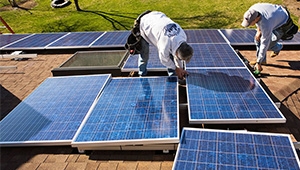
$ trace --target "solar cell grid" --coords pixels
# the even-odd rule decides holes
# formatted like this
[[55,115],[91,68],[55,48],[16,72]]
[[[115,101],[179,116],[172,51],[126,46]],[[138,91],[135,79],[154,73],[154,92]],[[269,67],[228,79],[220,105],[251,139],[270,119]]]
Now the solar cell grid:
[[276,134],[238,131],[228,131],[218,130],[202,129],[184,128],[182,134],[173,166],[173,170],[186,169],[291,169],[295,170],[300,168],[299,158],[298,158],[289,136],[284,134]]
[[245,67],[245,66],[242,61],[230,45],[226,44],[191,44],[192,47],[194,51],[194,54],[192,58],[189,63],[188,62],[186,66],[187,68],[196,67]]
[[189,75],[187,78],[187,91],[188,97],[189,119],[190,123],[278,123],[285,122],[285,118],[270,99],[246,68],[244,69],[235,69],[188,69]]
[[130,33],[129,31],[118,31],[116,32],[108,32],[104,33],[101,37],[92,44],[91,47],[97,47],[101,46],[106,47],[124,47],[125,44]]
[[110,75],[103,75],[99,76],[81,76],[48,78],[23,101],[4,118],[0,122],[0,145],[25,145],[29,144],[36,145],[40,144],[59,143],[70,144],[72,139],[85,116]]
[[241,44],[248,45],[254,45],[254,38],[256,31],[255,29],[223,29],[221,31],[228,40],[229,41],[231,45],[237,45]]
[[[254,41],[254,37],[256,33],[256,30],[254,29],[224,29],[220,30],[223,35],[224,35],[231,45],[237,45],[241,46],[246,45],[255,45]],[[299,45],[300,43],[300,32],[296,33],[298,34],[295,34],[293,39],[291,40],[283,40],[285,41],[280,40],[281,43],[283,43],[283,45]]]
[[179,140],[178,133],[178,120],[177,81],[177,77],[161,77],[157,78],[113,78],[104,90],[88,118],[81,126],[80,130],[73,140],[72,145],[76,147],[96,143],[98,147],[105,145],[121,145],[124,143],[130,143],[132,144],[152,142],[156,143],[175,141],[175,142]]
[[190,43],[227,43],[220,33],[217,29],[201,29],[197,30],[184,30],[187,36],[187,42]]
[[102,32],[72,32],[70,33],[57,41],[56,41],[47,47],[48,48],[78,48],[76,47],[88,48],[90,45],[92,43],[100,36],[104,33]]
[[[159,60],[158,52],[156,47],[152,45],[150,45],[149,48],[149,58],[147,68],[149,69],[147,70],[165,71],[166,69],[166,67],[162,64],[161,63],[160,58]],[[135,54],[137,55],[133,55],[129,56],[124,65],[122,69],[124,71],[130,71],[135,70],[133,71],[138,71],[138,64],[139,54]]]
[[22,48],[21,49],[27,48],[30,49],[34,49],[38,48],[42,49],[48,45],[49,44],[61,37],[65,35],[67,33],[44,33],[40,34],[34,34],[31,36],[25,39],[8,46],[5,47],[5,49],[14,49],[14,48],[18,49]]
[[0,47],[4,47],[4,46],[12,43],[17,41],[30,35],[31,34],[6,34],[4,35],[0,35],[0,39],[1,39],[0,43]]

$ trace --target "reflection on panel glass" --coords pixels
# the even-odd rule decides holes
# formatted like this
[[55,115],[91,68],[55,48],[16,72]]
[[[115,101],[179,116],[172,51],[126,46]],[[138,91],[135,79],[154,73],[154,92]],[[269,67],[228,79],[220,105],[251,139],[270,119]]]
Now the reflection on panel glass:
[[139,140],[147,141],[148,140],[166,140],[178,138],[178,114],[177,87],[177,77],[161,77],[157,78],[118,78],[112,79],[106,87],[93,110],[73,143],[80,142],[95,142],[104,143],[115,142],[109,144],[113,145],[117,142],[120,143],[125,140],[127,142]]
[[23,101],[4,118],[0,123],[0,144],[16,144],[20,145],[39,142],[46,143],[50,141],[53,142],[59,142],[64,140],[68,140],[70,145],[70,143],[82,121],[102,88],[110,77],[110,75],[101,75],[97,76],[69,76],[52,78],[48,78]]
[[192,47],[194,51],[194,54],[189,63],[188,62],[186,66],[187,68],[194,67],[245,67],[245,66],[242,61],[230,45],[226,44],[191,44]]
[[189,108],[189,112],[190,122],[198,123],[209,122],[223,122],[228,121],[225,123],[231,122],[240,123],[244,122],[253,123],[259,123],[259,120],[267,122],[274,122],[279,121],[276,123],[285,122],[285,118],[283,116],[260,86],[247,69],[188,69],[189,75],[187,78],[187,88]]

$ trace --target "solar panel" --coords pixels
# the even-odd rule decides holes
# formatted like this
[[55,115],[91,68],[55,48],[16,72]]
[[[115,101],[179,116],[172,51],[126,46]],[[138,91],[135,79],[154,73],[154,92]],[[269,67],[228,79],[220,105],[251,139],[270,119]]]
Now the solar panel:
[[285,123],[286,119],[277,108],[259,84],[253,77],[247,68],[241,69],[229,68],[227,69],[188,69],[189,75],[187,78],[187,92],[188,98],[189,120],[190,124],[208,123],[206,124],[223,123],[277,123]]
[[[254,41],[254,37],[256,33],[256,30],[254,29],[224,29],[219,31],[226,37],[231,45],[240,45],[238,46],[245,45],[255,45]],[[298,34],[295,34],[293,39],[292,40],[288,40],[280,41],[281,43],[282,41],[283,45],[300,45],[300,32],[296,33]]]
[[125,44],[130,33],[130,31],[119,31],[115,32],[107,32],[105,33],[91,45],[91,48],[98,47],[124,47]]
[[68,33],[42,33],[40,34],[34,34],[31,36],[25,39],[8,46],[7,46],[3,49],[43,49],[49,44],[61,37]]
[[72,143],[72,147],[78,147],[82,148],[87,147],[96,147],[94,149],[105,146],[137,145],[167,143],[178,143],[179,139],[178,114],[177,77],[152,77],[146,78],[112,78],[110,82],[103,91],[97,103],[88,117],[83,123]]
[[47,79],[38,87],[23,101],[12,110],[5,118],[0,121],[0,145],[4,146],[17,145],[15,146],[36,145],[64,145],[71,144],[71,141],[79,127],[82,121],[92,105],[94,101],[110,77],[110,75],[94,75],[92,76],[70,76],[50,78]]
[[223,37],[217,29],[200,29],[196,30],[184,30],[187,36],[187,42],[190,43],[227,43]]
[[22,39],[27,37],[31,35],[29,34],[1,34],[0,37],[1,41],[0,42],[0,47],[2,47],[10,44]]
[[192,47],[194,51],[194,54],[189,63],[188,62],[186,66],[187,68],[196,67],[245,67],[244,63],[242,61],[237,54],[230,45],[226,44],[191,44]]
[[220,30],[228,40],[231,45],[254,45],[254,37],[256,33],[256,30],[254,29],[222,29],[224,30]]
[[52,49],[69,48],[89,48],[90,44],[91,44],[99,38],[103,33],[104,32],[70,32],[70,33],[47,46],[48,49]]
[[296,152],[289,135],[287,134],[279,134],[239,131],[212,130],[208,129],[184,128],[181,137],[180,142],[173,165],[173,170],[191,169],[248,169],[246,170],[255,169],[280,169],[299,170],[300,166],[299,159]]
[[[157,49],[155,46],[151,45],[149,47],[149,58],[147,67],[148,71],[166,71],[167,69],[161,62],[159,58]],[[137,55],[132,55],[128,57],[128,58],[125,62],[123,68],[122,66],[122,71],[138,71],[138,64],[139,54],[135,54]]]

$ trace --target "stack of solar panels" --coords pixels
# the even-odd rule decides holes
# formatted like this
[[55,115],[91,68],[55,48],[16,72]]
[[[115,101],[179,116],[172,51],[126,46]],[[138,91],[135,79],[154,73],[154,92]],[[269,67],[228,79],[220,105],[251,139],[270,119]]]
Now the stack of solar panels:
[[[189,122],[192,124],[221,124],[244,123],[284,123],[286,120],[276,106],[271,100],[257,81],[249,71],[243,62],[233,49],[227,42],[221,34],[219,30],[207,30],[203,33],[202,30],[196,30],[192,31],[188,31],[187,36],[191,35],[193,50],[194,48],[194,55],[190,62],[186,65],[186,68],[189,73],[187,80],[187,90],[188,102]],[[195,36],[197,31],[202,31],[202,36]],[[197,39],[193,38],[192,37],[197,37]]]

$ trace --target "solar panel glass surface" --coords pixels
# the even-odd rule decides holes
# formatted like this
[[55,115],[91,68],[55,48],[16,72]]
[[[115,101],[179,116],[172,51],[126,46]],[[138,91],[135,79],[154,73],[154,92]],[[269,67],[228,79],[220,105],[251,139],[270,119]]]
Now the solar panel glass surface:
[[243,45],[241,44],[248,45],[254,45],[254,37],[256,33],[256,30],[254,29],[223,29],[221,31],[228,40],[229,41],[231,45]]
[[169,142],[174,140],[178,142],[179,138],[178,116],[177,77],[153,77],[151,78],[113,78],[103,91],[97,103],[79,131],[72,143],[72,146],[76,146],[89,145],[95,143],[99,146],[108,145],[136,144]]
[[227,43],[220,33],[217,29],[206,29],[190,30],[186,29],[188,30],[184,30],[187,36],[187,43]]
[[190,123],[284,123],[285,119],[284,117],[261,87],[253,77],[246,67],[245,69],[188,69],[189,75],[187,78],[187,93],[188,97],[189,119]]
[[40,144],[59,143],[66,140],[68,142],[63,144],[70,144],[72,139],[85,116],[99,93],[107,81],[110,77],[110,75],[101,75],[97,76],[71,76],[48,78],[14,109],[0,122],[0,145],[13,145]]
[[43,49],[45,47],[49,44],[53,42],[68,33],[43,33],[41,34],[34,34],[31,36],[25,39],[8,46],[5,47],[5,49],[15,49],[13,48],[21,49],[25,49],[23,48],[30,49],[39,48]]
[[298,158],[290,138],[289,135],[281,134],[261,133],[255,132],[235,131],[213,130],[208,129],[184,128],[181,137],[179,146],[175,158],[173,166],[173,170],[192,169],[275,169],[280,169],[299,170],[300,168],[299,158]]
[[[255,45],[254,41],[254,37],[256,33],[256,30],[254,29],[222,29],[221,31],[222,33],[228,40],[231,45]],[[293,39],[291,40],[283,40],[285,41],[280,40],[279,42],[283,43],[283,45],[299,45],[300,43],[300,32],[297,32],[299,33],[295,34]]]
[[242,61],[237,54],[230,45],[226,44],[191,44],[192,47],[194,51],[194,54],[189,63],[188,62],[186,66],[187,68],[196,67],[245,67],[245,66]]
[[104,33],[102,32],[72,32],[48,46],[48,48],[76,48],[78,47],[87,48],[98,38]]
[[108,32],[104,33],[101,37],[92,44],[91,47],[124,47],[125,44],[130,33],[130,31],[118,31],[114,32]]
[[3,34],[5,35],[0,35],[0,39],[1,39],[0,43],[0,47],[2,47],[6,45],[10,44],[17,41],[30,35],[31,34]]
[[[157,48],[155,46],[151,45],[149,47],[149,57],[148,64],[147,66],[148,70],[155,70],[162,71],[166,70],[166,68],[161,62],[159,58]],[[132,55],[128,57],[128,58],[124,64],[122,70],[131,70],[138,71],[139,66],[138,63],[139,58],[139,54],[135,54],[137,55]]]

